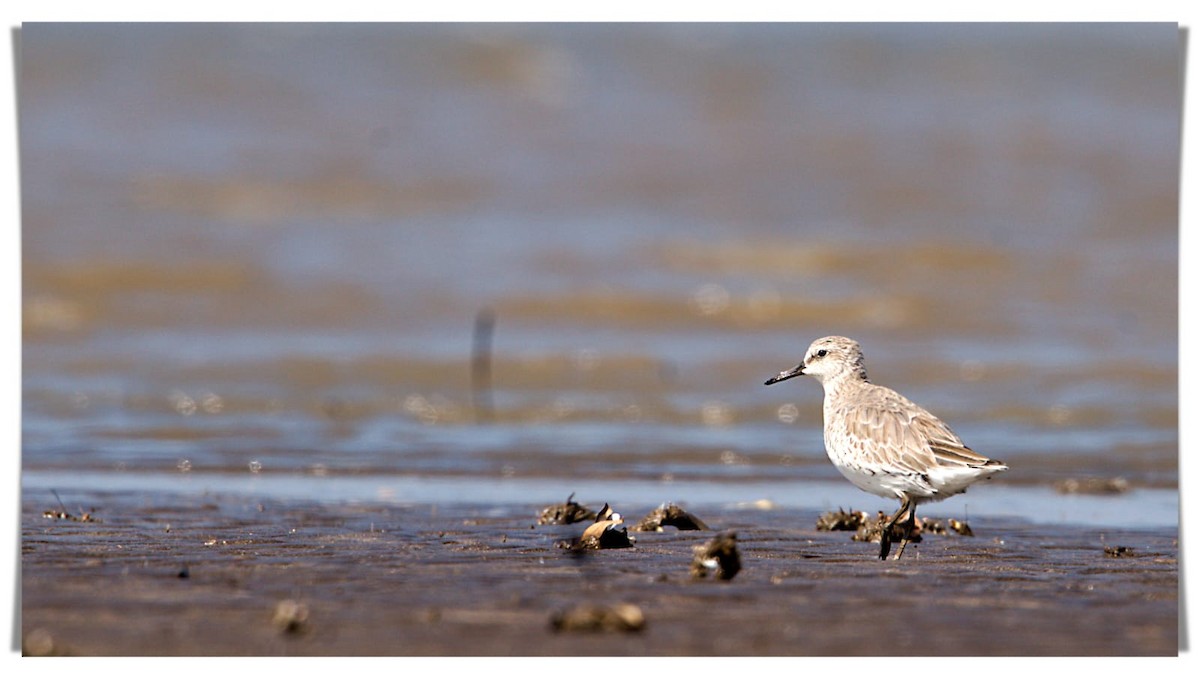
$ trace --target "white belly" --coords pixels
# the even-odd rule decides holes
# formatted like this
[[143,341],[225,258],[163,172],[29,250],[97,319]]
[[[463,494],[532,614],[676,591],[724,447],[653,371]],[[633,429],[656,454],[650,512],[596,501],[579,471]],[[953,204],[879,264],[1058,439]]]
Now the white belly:
[[827,446],[827,454],[840,473],[858,488],[881,497],[901,499],[910,498],[923,502],[942,500],[963,492],[974,482],[990,478],[993,474],[1006,469],[967,467],[935,467],[922,474],[906,473],[862,465],[860,460],[839,455]]
[[881,497],[902,500],[909,498],[941,499],[939,491],[931,482],[930,476],[892,470],[871,465],[855,454],[855,450],[846,450],[843,442],[832,441],[826,436],[825,444],[828,457],[841,474],[859,489]]
[[838,460],[833,460],[835,466],[841,474],[858,488],[872,494],[886,498],[897,499],[902,499],[907,496],[924,497],[929,497],[928,490],[921,487],[919,483],[914,483],[910,477],[886,473],[877,471],[873,473],[864,469],[838,464]]

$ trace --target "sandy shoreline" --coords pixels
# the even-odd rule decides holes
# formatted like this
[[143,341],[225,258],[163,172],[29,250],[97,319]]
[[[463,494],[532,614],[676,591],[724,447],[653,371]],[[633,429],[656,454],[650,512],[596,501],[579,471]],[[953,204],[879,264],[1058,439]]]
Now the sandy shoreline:
[[[706,510],[701,516],[712,528],[737,531],[743,569],[731,582],[693,579],[689,573],[693,547],[712,537],[715,531],[635,533],[635,547],[573,555],[557,544],[581,532],[579,526],[535,526],[537,511],[555,498],[496,508],[256,501],[239,496],[98,495],[95,523],[43,517],[52,503],[22,499],[22,628],[25,654],[110,655],[398,655],[402,656],[555,655],[952,655],[1176,655],[1178,646],[1178,534],[1174,529],[1106,530],[989,519],[971,520],[976,538],[929,535],[899,562],[872,559],[876,546],[851,541],[849,533],[817,532],[816,513],[773,510]],[[551,620],[580,606],[606,606],[635,605],[645,621],[637,631],[557,631]],[[618,507],[633,520],[654,507]],[[1120,557],[1106,554],[1105,547],[1132,547]]]

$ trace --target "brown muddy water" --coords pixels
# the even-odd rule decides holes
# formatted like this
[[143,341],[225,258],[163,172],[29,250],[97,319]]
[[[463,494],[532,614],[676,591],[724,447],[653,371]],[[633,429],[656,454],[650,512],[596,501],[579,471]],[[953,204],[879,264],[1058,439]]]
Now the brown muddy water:
[[[895,600],[932,630],[940,606],[956,610],[944,625],[993,631],[953,636],[958,654],[1172,653],[1179,504],[1178,365],[1179,32],[1174,24],[1016,25],[288,25],[24,24],[19,34],[22,211],[22,631],[44,630],[73,654],[548,654],[579,651],[573,640],[544,632],[547,617],[582,580],[524,518],[567,496],[643,509],[674,500],[744,532],[749,565],[729,586],[684,583],[692,541],[668,533],[640,541],[634,552],[589,559],[666,608],[645,604],[646,634],[597,641],[596,654],[908,654],[841,634]],[[819,386],[802,380],[765,388],[762,380],[796,363],[811,339],[836,332],[862,341],[872,380],[894,387],[947,420],[971,447],[1011,465],[1010,472],[928,511],[995,527],[974,541],[927,541],[918,559],[894,566],[861,561],[863,546],[808,531],[821,510],[893,508],[844,482],[823,455]],[[311,598],[312,633],[299,642],[222,622],[292,595]],[[1142,601],[1100,641],[1029,636],[1074,614],[1113,616],[1126,597]],[[177,624],[142,646],[110,630],[89,638],[80,627],[98,618],[135,626],[140,605]],[[698,612],[734,601],[749,602],[727,643],[687,643],[687,624],[722,626]],[[102,525],[45,520],[58,495],[72,514],[94,506]],[[1137,559],[1100,559],[1111,535],[1130,536]],[[441,640],[449,623],[457,635],[489,627],[478,648]],[[835,607],[843,622],[819,630],[808,607]],[[895,619],[882,617],[875,631],[922,644]],[[403,627],[405,643],[368,630],[374,620]],[[211,624],[197,622],[205,596],[221,599]],[[949,595],[930,584],[947,578],[968,583]],[[540,634],[524,645],[502,622]],[[863,581],[905,584],[883,594]],[[488,589],[515,578],[515,593]]]

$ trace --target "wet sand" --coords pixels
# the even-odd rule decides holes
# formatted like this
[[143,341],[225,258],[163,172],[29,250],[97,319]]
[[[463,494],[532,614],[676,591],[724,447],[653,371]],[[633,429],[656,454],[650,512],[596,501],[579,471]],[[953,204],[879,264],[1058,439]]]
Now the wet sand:
[[[635,547],[574,554],[557,544],[582,533],[582,526],[536,526],[538,510],[562,498],[538,498],[527,506],[490,507],[260,502],[243,497],[110,495],[90,497],[98,523],[43,517],[55,504],[26,496],[22,503],[21,622],[25,655],[301,655],[498,656],[861,655],[1176,655],[1178,646],[1178,534],[1173,530],[1102,530],[972,517],[973,537],[928,535],[898,562],[876,560],[877,546],[852,541],[848,532],[817,532],[815,512],[688,507],[715,530],[633,534]],[[689,572],[694,547],[726,528],[737,531],[742,569],[731,581],[693,578]],[[645,621],[634,631],[554,630],[552,619],[576,606],[633,604]],[[655,507],[617,507],[632,524]],[[1117,557],[1105,547],[1132,547]]]

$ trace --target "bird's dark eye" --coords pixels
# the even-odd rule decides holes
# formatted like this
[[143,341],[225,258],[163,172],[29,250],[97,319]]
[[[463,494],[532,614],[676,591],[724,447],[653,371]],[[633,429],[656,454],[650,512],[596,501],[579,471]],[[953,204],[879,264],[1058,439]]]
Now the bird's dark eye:
[[817,357],[824,357],[828,354],[827,350],[821,349],[823,350],[819,350],[816,354]]

